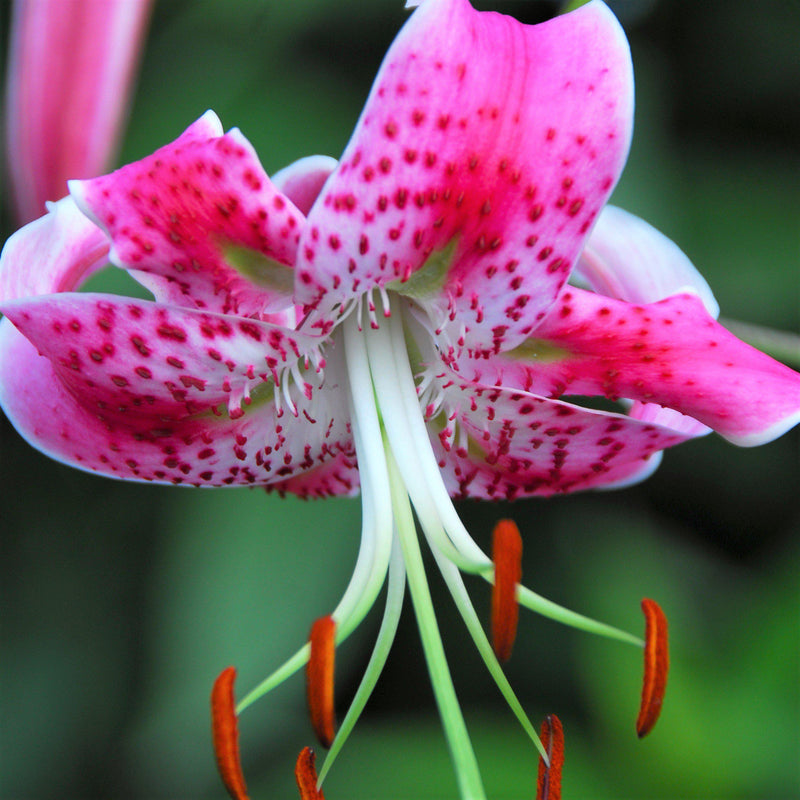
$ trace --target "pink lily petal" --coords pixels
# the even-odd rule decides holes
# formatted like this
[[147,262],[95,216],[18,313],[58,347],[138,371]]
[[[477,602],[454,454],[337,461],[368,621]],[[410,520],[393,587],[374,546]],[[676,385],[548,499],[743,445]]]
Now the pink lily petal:
[[328,178],[337,166],[337,161],[329,156],[316,155],[302,158],[294,162],[273,175],[271,179],[276,189],[286,195],[291,201],[303,214],[307,216]]
[[[282,369],[296,362],[299,353],[314,354],[314,339],[259,322],[104,295],[66,293],[4,303],[0,355],[0,402],[21,434],[52,457],[79,467],[115,477],[213,486],[284,481],[352,449],[340,396],[320,385],[321,376],[312,368],[302,372],[300,387]],[[281,390],[274,391],[275,380],[281,380]]]
[[599,294],[636,303],[654,302],[687,290],[694,292],[701,298],[710,315],[715,318],[719,315],[719,306],[708,284],[689,259],[676,244],[642,219],[620,208],[607,205],[600,214],[577,264],[575,273],[582,278]]
[[672,409],[661,406],[655,403],[646,403],[635,400],[627,412],[628,417],[642,421],[652,423],[679,431],[692,438],[709,434],[712,429],[693,418]]
[[77,288],[95,272],[108,263],[109,243],[103,232],[80,212],[70,196],[48,206],[48,213],[19,230],[8,239],[0,255],[0,298],[4,301],[42,294],[70,291]]
[[481,499],[511,499],[630,484],[648,477],[659,463],[661,450],[686,440],[689,436],[681,431],[639,421],[617,414],[592,410],[514,390],[460,383],[447,388],[448,400],[455,409],[455,417],[432,440],[448,489],[453,496]]
[[333,455],[317,466],[301,472],[286,480],[268,484],[266,488],[282,495],[288,493],[304,499],[320,498],[334,496],[352,496],[358,493],[360,486],[359,473],[354,451],[349,449]]
[[82,0],[73,3],[62,0],[18,0],[13,5],[6,113],[11,184],[20,223],[40,217],[46,201],[58,200],[67,193],[67,178],[93,177],[109,167],[127,107],[151,6],[151,0]]
[[[703,302],[709,314],[716,319],[719,313],[719,306],[708,284],[677,245],[645,221],[619,208],[609,205],[603,209],[577,264],[574,275],[584,280],[596,293],[636,303],[650,303],[689,290],[697,294]],[[707,434],[711,429],[695,420],[653,403],[644,403],[637,400],[629,410],[629,416],[674,427],[699,435]]]
[[270,182],[249,142],[236,128],[222,135],[219,120],[210,111],[176,140],[146,158],[94,180],[70,182],[70,191],[81,209],[108,233],[112,241],[111,261],[119,266],[156,277],[142,280],[160,301],[246,316],[280,311],[291,304],[295,250],[305,218]]
[[405,292],[427,307],[437,325],[449,316],[464,325],[467,346],[490,351],[512,347],[526,336],[547,311],[570,272],[590,228],[618,178],[627,155],[632,119],[632,77],[628,45],[618,24],[604,4],[594,3],[538,26],[524,26],[507,17],[476,13],[466,0],[427,0],[412,16],[389,51],[349,145],[311,213],[298,255],[297,300],[315,308],[316,324],[325,329],[334,306],[370,288],[388,285]]
[[[484,363],[460,361],[460,367],[477,380],[503,383],[545,396],[586,395],[633,399],[663,406],[694,418],[738,445],[751,446],[773,440],[800,421],[800,375],[733,336],[709,315],[699,297],[689,294],[677,295],[653,304],[631,304],[569,286],[528,343],[514,352]],[[636,414],[652,420],[655,410],[640,409]]]

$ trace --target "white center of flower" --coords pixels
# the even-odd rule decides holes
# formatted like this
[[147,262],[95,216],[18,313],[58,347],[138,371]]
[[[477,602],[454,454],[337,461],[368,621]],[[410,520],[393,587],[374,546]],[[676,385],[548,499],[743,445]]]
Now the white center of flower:
[[362,481],[366,472],[369,477],[369,489],[385,495],[386,489],[378,488],[386,472],[386,450],[390,450],[424,532],[433,547],[467,572],[491,571],[492,563],[476,545],[464,527],[452,504],[431,446],[409,360],[403,321],[403,304],[394,303],[392,315],[382,321],[381,326],[361,325],[357,315],[351,315],[344,323],[344,340],[351,395],[353,423]]

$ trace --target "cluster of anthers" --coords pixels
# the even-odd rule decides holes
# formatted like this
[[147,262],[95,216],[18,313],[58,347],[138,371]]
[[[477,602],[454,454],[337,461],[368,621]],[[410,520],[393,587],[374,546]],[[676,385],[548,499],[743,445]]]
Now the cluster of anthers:
[[[643,641],[631,635],[568,611],[540,597],[521,585],[522,541],[517,525],[512,520],[500,520],[493,531],[492,559],[493,563],[490,629],[492,657],[484,648],[490,646],[487,637],[470,625],[470,631],[498,686],[539,752],[539,761],[536,799],[541,800],[560,800],[562,767],[564,760],[564,735],[561,721],[554,713],[546,716],[537,735],[497,665],[510,659],[517,632],[520,591],[537,598],[541,605],[539,611],[568,624],[642,646],[644,651],[644,676],[636,730],[640,739],[651,731],[659,718],[665,693],[669,662],[667,622],[664,612],[653,599],[644,598],[641,605],[645,618],[645,636]],[[325,800],[321,784],[342,744],[352,728],[351,721],[360,711],[359,697],[355,698],[345,721],[347,729],[337,738],[335,712],[334,669],[337,625],[331,615],[316,620],[312,626],[307,646],[246,698],[237,708],[234,695],[235,667],[227,667],[215,681],[211,697],[213,741],[219,772],[232,800],[249,800],[240,758],[238,726],[238,712],[285,677],[297,659],[306,656],[307,701],[311,723],[318,742],[330,752],[319,776],[315,766],[315,752],[306,746],[297,757],[295,775],[301,800]]]

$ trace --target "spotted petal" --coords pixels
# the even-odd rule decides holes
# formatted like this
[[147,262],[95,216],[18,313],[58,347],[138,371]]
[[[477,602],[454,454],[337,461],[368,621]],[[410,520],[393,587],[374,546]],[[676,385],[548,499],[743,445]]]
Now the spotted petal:
[[112,239],[111,260],[119,266],[131,269],[161,301],[245,316],[279,311],[291,304],[295,252],[304,217],[285,196],[273,187],[249,142],[236,128],[224,135],[217,117],[210,111],[176,140],[152,155],[99,179],[70,182],[70,191],[78,204]]
[[78,287],[96,271],[108,263],[109,243],[104,233],[80,212],[70,196],[49,205],[47,214],[17,231],[6,243],[0,255],[0,300],[11,300],[41,294],[70,291]]
[[21,434],[52,457],[81,468],[120,478],[203,485],[219,485],[284,482],[353,450],[335,385],[321,387],[321,373],[298,366],[293,374],[281,371],[297,362],[299,354],[314,354],[313,339],[266,323],[104,295],[64,293],[4,304],[0,348],[0,402]]
[[414,14],[389,51],[352,138],[340,162],[311,211],[298,254],[297,299],[315,309],[316,323],[324,329],[336,304],[372,287],[388,285],[417,299],[439,323],[449,315],[464,324],[467,345],[480,350],[507,349],[522,340],[546,312],[567,277],[592,224],[620,174],[628,149],[632,115],[632,80],[629,51],[622,30],[605,5],[597,2],[538,26],[522,26],[506,16],[479,14],[464,0],[428,0]]
[[[737,339],[708,314],[700,297],[692,294],[680,294],[652,304],[630,304],[569,286],[531,338],[520,347],[489,362],[458,362],[463,374],[475,380],[517,387],[543,396],[558,397],[564,394],[602,396],[612,399],[627,398],[665,406],[702,422],[734,443],[751,446],[772,440],[800,421],[800,375]],[[641,409],[641,415],[651,418],[651,413]]]
[[[512,499],[528,496],[543,496],[586,489],[627,485],[648,477],[659,463],[661,450],[686,440],[689,436],[681,431],[611,413],[586,409],[568,403],[539,397],[526,392],[462,383],[451,385],[447,390],[452,416],[432,439],[450,493],[455,497],[470,497],[480,499]],[[437,424],[434,418],[428,428]]]
[[[699,296],[709,314],[715,319],[719,316],[719,306],[708,284],[689,259],[677,245],[642,219],[619,208],[607,205],[600,214],[577,264],[574,277],[584,282],[599,294],[636,303],[651,303],[688,290]],[[628,411],[629,416],[674,427],[699,435],[708,434],[711,429],[696,420],[660,405],[636,400]]]

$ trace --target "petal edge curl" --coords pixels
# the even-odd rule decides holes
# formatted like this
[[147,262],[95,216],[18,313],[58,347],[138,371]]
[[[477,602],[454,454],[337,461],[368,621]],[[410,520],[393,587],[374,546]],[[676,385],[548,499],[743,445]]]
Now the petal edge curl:
[[[70,191],[79,207],[106,232],[112,241],[111,260],[118,266],[151,276],[145,283],[161,301],[244,316],[263,315],[290,307],[296,245],[306,217],[272,185],[251,144],[236,128],[222,134],[218,117],[209,111],[175,140],[150,155],[111,174],[85,181],[70,181]],[[231,247],[250,251],[276,274],[268,281],[262,283],[227,254]]]

